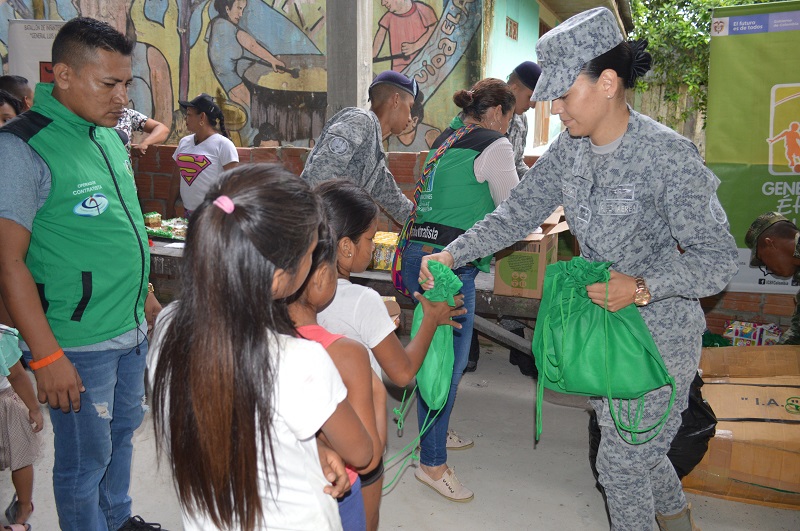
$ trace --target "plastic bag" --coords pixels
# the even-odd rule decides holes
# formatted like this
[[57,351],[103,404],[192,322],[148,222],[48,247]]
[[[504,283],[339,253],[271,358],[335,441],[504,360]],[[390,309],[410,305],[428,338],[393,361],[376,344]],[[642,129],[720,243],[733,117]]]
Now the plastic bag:
[[[443,407],[447,399],[452,379],[454,363],[453,336],[453,327],[446,325],[437,327],[426,356],[416,376],[417,386],[422,397],[430,410],[437,410]],[[454,305],[454,297],[462,287],[462,282],[452,270],[443,264],[435,261],[428,261],[428,267],[434,279],[434,288],[425,292],[424,297],[432,302],[447,301],[450,305]],[[412,339],[419,329],[424,315],[422,305],[418,304],[414,312],[411,334]]]

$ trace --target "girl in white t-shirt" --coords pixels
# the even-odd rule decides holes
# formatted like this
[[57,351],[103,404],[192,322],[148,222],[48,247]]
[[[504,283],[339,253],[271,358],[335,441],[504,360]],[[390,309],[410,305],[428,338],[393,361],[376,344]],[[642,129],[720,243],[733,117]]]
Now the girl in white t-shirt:
[[[377,230],[378,207],[368,194],[360,187],[342,179],[333,179],[317,186],[315,190],[322,200],[328,220],[337,238],[337,262],[338,282],[336,294],[332,302],[318,315],[319,323],[330,332],[344,335],[365,345],[369,349],[372,368],[380,377],[382,368],[394,384],[404,387],[414,379],[424,359],[436,328],[440,325],[461,326],[451,318],[464,314],[462,297],[457,298],[458,308],[449,307],[446,302],[432,302],[415,292],[415,296],[423,306],[424,318],[416,336],[404,347],[395,333],[396,326],[379,294],[373,289],[350,282],[350,274],[363,272],[370,265],[374,248],[373,239]],[[379,497],[382,478],[378,478],[373,487]],[[362,485],[366,505],[371,490]]]
[[168,454],[187,530],[340,530],[341,524],[333,495],[340,495],[350,487],[343,466],[333,476],[322,471],[316,436],[320,430],[341,458],[359,468],[372,461],[372,439],[347,400],[345,387],[331,359],[319,344],[297,338],[285,304],[275,302],[298,291],[309,271],[321,219],[320,203],[305,182],[275,165],[251,165],[228,172],[197,208],[188,231],[183,263],[184,288],[180,302],[169,305],[159,317],[150,361],[157,443]]
[[189,218],[191,214],[203,201],[211,186],[218,181],[222,172],[236,166],[239,162],[238,153],[225,128],[224,117],[221,109],[208,94],[202,94],[190,101],[178,101],[186,115],[186,127],[193,134],[183,137],[173,155],[176,165],[171,182],[166,214],[169,219],[175,216],[175,203],[179,193],[185,210],[184,217]]
[[[380,493],[380,483],[374,493],[375,487],[366,485],[368,500],[364,501],[362,489],[364,485],[361,478],[380,478],[382,474],[381,461],[385,446],[386,432],[386,391],[382,382],[371,368],[367,348],[359,342],[339,334],[330,333],[318,324],[317,313],[331,302],[337,289],[336,257],[337,241],[326,223],[320,230],[318,243],[313,255],[311,270],[303,287],[289,301],[289,313],[300,337],[318,342],[325,348],[333,361],[347,389],[348,400],[373,439],[373,460],[364,468],[347,467],[352,487],[351,492],[339,499],[339,511],[345,531],[360,531],[377,528]],[[374,527],[366,524],[374,521]]]

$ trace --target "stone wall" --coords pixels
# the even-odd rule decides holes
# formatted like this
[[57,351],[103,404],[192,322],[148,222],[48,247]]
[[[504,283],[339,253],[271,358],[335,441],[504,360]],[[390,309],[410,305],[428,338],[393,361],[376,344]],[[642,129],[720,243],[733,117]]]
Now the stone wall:
[[[795,307],[793,295],[770,294],[726,292],[702,300],[709,330],[715,333],[722,333],[726,322],[732,320],[778,323],[783,329],[787,329]],[[146,156],[133,161],[140,201],[144,212],[155,211],[164,214],[171,181],[175,167],[172,155],[176,146],[164,146],[148,150]],[[238,148],[241,163],[271,162],[281,163],[290,171],[299,175],[310,150],[306,148],[280,147],[276,148]],[[401,188],[408,197],[412,196],[415,183],[421,172],[426,153],[407,153],[393,152],[388,154],[388,165]],[[378,229],[398,231],[399,227],[382,213]],[[526,157],[526,161],[530,166],[536,159],[532,157]]]

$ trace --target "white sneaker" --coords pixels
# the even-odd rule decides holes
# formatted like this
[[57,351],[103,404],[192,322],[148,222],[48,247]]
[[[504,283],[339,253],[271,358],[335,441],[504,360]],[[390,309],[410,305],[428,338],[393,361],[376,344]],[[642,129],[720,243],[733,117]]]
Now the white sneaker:
[[471,438],[462,437],[455,432],[452,428],[450,428],[447,435],[446,446],[447,450],[462,450],[470,448],[474,446],[474,442]]
[[454,469],[449,467],[439,480],[434,480],[419,466],[414,473],[417,480],[427,485],[441,495],[449,500],[457,502],[470,502],[474,497],[474,493],[465,487],[456,476]]

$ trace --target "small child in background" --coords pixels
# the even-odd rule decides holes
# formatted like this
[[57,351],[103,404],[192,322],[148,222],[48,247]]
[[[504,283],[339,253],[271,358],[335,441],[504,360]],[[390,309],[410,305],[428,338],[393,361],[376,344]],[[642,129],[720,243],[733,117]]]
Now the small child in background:
[[[340,335],[330,333],[317,323],[317,313],[328,305],[334,297],[337,286],[336,261],[336,239],[324,223],[320,231],[319,240],[313,255],[311,269],[304,285],[289,304],[289,314],[300,336],[319,343],[327,350],[347,389],[348,400],[371,436],[373,443],[373,459],[367,466],[357,469],[348,466],[348,473],[352,487],[350,492],[339,500],[339,509],[344,531],[366,531],[366,514],[377,514],[380,497],[370,497],[370,507],[366,508],[361,489],[359,474],[370,475],[379,467],[385,446],[386,406],[386,390],[371,368],[368,350],[360,343]],[[384,438],[379,435],[378,426],[383,426]]]
[[[449,307],[447,302],[431,302],[418,293],[414,295],[423,307],[424,318],[416,335],[405,348],[395,333],[396,325],[379,294],[373,289],[350,282],[350,274],[364,272],[371,262],[374,249],[373,239],[378,227],[378,207],[368,194],[360,187],[342,179],[333,179],[317,186],[315,190],[322,200],[327,218],[337,239],[337,290],[332,302],[318,316],[319,324],[331,333],[344,335],[361,343],[369,349],[371,366],[379,379],[382,368],[393,383],[403,388],[414,379],[425,357],[436,328],[442,324],[461,328],[452,318],[464,314],[463,297],[456,297],[456,307]],[[383,464],[382,459],[375,473],[360,477],[367,516],[367,530],[375,531],[379,522],[378,514],[383,476]],[[386,422],[380,427],[382,440],[385,444]],[[368,510],[371,506],[377,507],[373,514]]]
[[0,90],[0,127],[4,126],[6,122],[7,122],[14,118],[22,112],[22,103],[14,96],[4,90]]
[[12,482],[16,492],[4,513],[11,527],[5,527],[14,531],[31,528],[27,523],[34,509],[32,500],[34,475],[33,464],[39,455],[41,443],[37,434],[44,426],[43,416],[32,384],[20,361],[22,353],[19,347],[19,336],[17,330],[2,323],[10,323],[10,319],[0,299],[0,470],[11,468]]
[[[297,337],[285,303],[277,302],[298,292],[308,276],[322,218],[319,201],[306,183],[277,165],[251,164],[224,173],[195,210],[185,239],[182,298],[162,311],[154,335],[150,364],[153,383],[153,408],[158,448],[168,454],[186,531],[292,529],[341,530],[341,522],[331,488],[316,436],[321,430],[333,450],[347,462],[363,468],[372,460],[372,439],[346,398],[347,391],[330,357],[319,344]],[[346,474],[336,475],[346,484]]]

